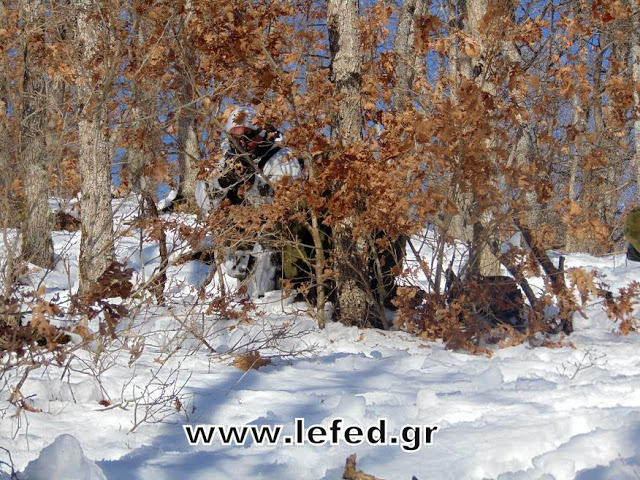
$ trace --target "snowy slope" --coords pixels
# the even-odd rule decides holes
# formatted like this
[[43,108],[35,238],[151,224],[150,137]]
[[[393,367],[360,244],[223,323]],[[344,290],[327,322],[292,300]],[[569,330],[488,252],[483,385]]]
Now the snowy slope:
[[[206,267],[193,261],[170,271],[171,308],[148,307],[120,328],[122,347],[91,368],[106,368],[100,377],[51,369],[33,374],[21,390],[40,413],[21,412],[6,407],[7,391],[1,392],[0,446],[8,450],[20,478],[42,480],[51,478],[80,479],[341,479],[346,456],[357,453],[357,468],[383,479],[580,479],[640,479],[640,334],[618,335],[597,299],[584,310],[588,318],[575,317],[576,332],[558,348],[533,347],[528,344],[497,350],[491,358],[447,351],[441,343],[427,342],[403,333],[361,330],[333,323],[318,331],[302,303],[292,303],[274,291],[261,300],[250,324],[209,317],[195,301]],[[261,445],[249,440],[243,445],[188,445],[182,425],[230,425],[283,426],[285,435],[293,435],[295,418],[303,418],[306,427],[317,423],[328,428],[337,417],[342,419],[341,426],[375,426],[387,418],[389,435],[399,435],[403,426],[438,426],[430,443],[413,452],[398,445],[345,444]],[[55,246],[65,265],[46,275],[47,294],[63,298],[76,288],[77,234],[57,233]],[[584,266],[606,275],[613,291],[640,277],[640,265],[627,265],[621,256],[600,258],[578,255],[567,258],[567,266]],[[118,245],[119,256],[141,276],[150,274],[158,263],[156,246],[126,236]],[[245,372],[233,366],[232,350],[242,351],[257,345],[272,364]],[[181,348],[161,364],[158,359],[167,357],[165,347],[179,341]],[[155,412],[152,404],[176,397],[181,401],[178,409],[169,402]],[[209,347],[192,352],[200,334],[206,334]],[[124,204],[119,208],[121,222],[136,208]],[[0,480],[10,479],[8,466],[0,463]],[[98,346],[94,352],[78,353],[91,366]],[[9,463],[8,453],[0,448],[0,461]],[[415,446],[408,438],[404,447]],[[144,347],[135,343],[144,337]]]

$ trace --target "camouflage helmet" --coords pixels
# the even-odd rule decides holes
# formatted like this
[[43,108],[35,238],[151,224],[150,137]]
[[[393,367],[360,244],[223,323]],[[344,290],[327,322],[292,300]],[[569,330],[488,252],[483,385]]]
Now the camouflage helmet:
[[233,129],[237,127],[246,127],[255,130],[259,130],[259,127],[253,123],[255,119],[256,113],[254,108],[246,106],[235,108],[230,114],[225,125],[225,130],[228,134]]

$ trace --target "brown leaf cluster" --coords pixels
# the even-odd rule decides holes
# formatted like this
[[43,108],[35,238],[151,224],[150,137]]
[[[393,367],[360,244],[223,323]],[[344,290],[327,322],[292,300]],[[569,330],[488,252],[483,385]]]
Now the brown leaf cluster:
[[233,361],[233,366],[241,370],[246,371],[252,369],[257,370],[260,368],[271,364],[271,360],[268,358],[263,358],[259,351],[253,351],[246,354],[240,354],[235,357]]
[[[128,314],[128,309],[120,302],[130,297],[133,292],[133,286],[131,279],[134,272],[131,268],[126,268],[118,262],[113,261],[93,286],[82,297],[78,296],[73,297],[71,310],[76,314],[85,315],[90,320],[102,315],[104,319],[99,326],[101,335],[115,337],[116,327],[120,320]],[[119,301],[109,301],[118,298],[122,299]]]
[[619,296],[615,297],[611,294],[607,295],[605,299],[605,303],[608,317],[615,322],[619,322],[619,332],[623,335],[627,335],[633,331],[637,331],[638,325],[638,320],[634,314],[640,293],[640,282],[632,282],[630,285],[619,290]]

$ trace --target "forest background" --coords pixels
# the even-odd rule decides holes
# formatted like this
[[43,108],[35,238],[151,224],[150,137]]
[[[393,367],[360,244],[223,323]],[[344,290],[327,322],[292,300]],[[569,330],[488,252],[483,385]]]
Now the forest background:
[[[108,332],[126,312],[104,300],[145,290],[162,305],[167,269],[176,255],[166,249],[166,232],[174,232],[198,251],[206,236],[214,236],[214,256],[220,259],[220,246],[254,239],[265,231],[280,231],[279,236],[259,237],[276,249],[297,242],[282,226],[293,220],[307,222],[314,237],[311,285],[317,293],[315,314],[320,326],[326,324],[326,302],[331,298],[343,323],[392,328],[384,308],[390,302],[400,309],[394,325],[427,338],[442,338],[455,347],[478,349],[479,314],[485,317],[496,291],[480,287],[485,279],[508,272],[526,296],[529,331],[570,332],[572,315],[581,308],[572,288],[577,287],[583,297],[603,291],[597,277],[550,260],[547,250],[604,254],[623,249],[622,220],[637,199],[640,173],[640,6],[637,1],[547,1],[471,0],[384,2],[347,0],[311,1],[21,1],[3,1],[0,14],[0,185],[3,230],[20,229],[21,242],[3,264],[3,348],[16,349],[16,337],[55,346],[61,335],[49,320],[64,313],[86,330],[90,318],[101,317]],[[286,126],[286,143],[309,170],[307,180],[277,185],[274,202],[259,209],[231,205],[194,224],[164,218],[157,209],[158,198],[173,188],[181,200],[173,208],[195,214],[195,185],[219,159],[222,127],[232,105],[256,105],[260,123]],[[65,306],[42,298],[42,292],[21,290],[20,277],[31,268],[54,269],[53,229],[81,228],[78,294]],[[141,204],[137,228],[160,245],[161,266],[144,282],[133,286],[129,269],[116,261],[114,244],[132,231],[114,227],[112,198],[133,193]],[[388,286],[389,254],[398,254],[395,245],[427,229],[435,234],[432,258],[420,258],[419,269],[430,279],[428,292]],[[610,308],[627,333],[632,327],[628,290]],[[444,250],[455,242],[466,247],[454,279]],[[26,296],[32,308],[28,327],[17,322]],[[534,274],[545,277],[545,288],[535,292],[526,280]],[[400,281],[412,272],[394,266],[390,273]],[[51,197],[66,207],[51,212]],[[330,231],[331,248],[323,248],[325,232]],[[453,293],[459,281],[468,294]]]

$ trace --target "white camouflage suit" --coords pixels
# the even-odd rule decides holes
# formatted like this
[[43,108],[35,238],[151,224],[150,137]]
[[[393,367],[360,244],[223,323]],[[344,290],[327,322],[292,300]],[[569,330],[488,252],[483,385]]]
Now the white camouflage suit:
[[[282,137],[278,136],[273,143],[264,144],[258,149],[252,149],[250,140],[238,156],[249,155],[255,165],[260,167],[254,177],[253,185],[243,194],[244,202],[256,206],[272,202],[273,198],[270,192],[269,182],[273,185],[278,184],[284,176],[295,179],[303,177],[303,170],[299,162],[288,148],[279,147]],[[278,268],[271,263],[271,253],[257,242],[251,250],[237,250],[227,249],[222,267],[225,274],[231,277],[246,281],[249,295],[261,296],[266,292],[274,289]],[[232,144],[227,137],[222,143],[222,150],[224,154],[207,180],[198,180],[196,187],[196,201],[203,216],[207,216],[212,209],[216,209],[222,201],[230,195],[232,187],[219,184],[225,172],[228,168],[227,159],[234,156]],[[239,107],[230,114],[225,126],[227,135],[242,128],[251,131],[251,135],[260,140],[268,133],[254,124],[255,112],[251,107]]]

